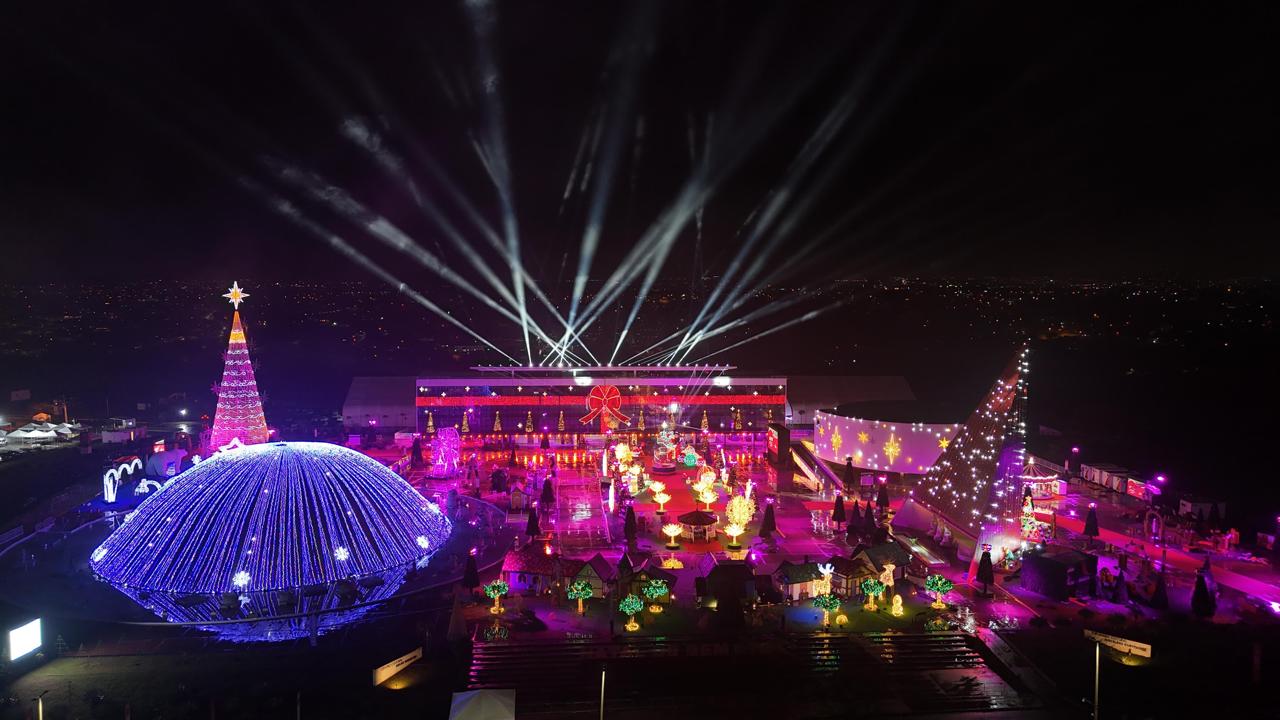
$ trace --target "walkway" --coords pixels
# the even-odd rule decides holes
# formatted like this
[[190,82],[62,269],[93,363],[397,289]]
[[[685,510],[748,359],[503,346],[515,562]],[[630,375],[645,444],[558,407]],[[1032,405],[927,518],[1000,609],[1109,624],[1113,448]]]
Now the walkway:
[[571,469],[563,469],[558,472],[555,489],[557,517],[555,523],[556,540],[564,551],[608,548],[612,545],[607,514],[598,479],[594,475]]

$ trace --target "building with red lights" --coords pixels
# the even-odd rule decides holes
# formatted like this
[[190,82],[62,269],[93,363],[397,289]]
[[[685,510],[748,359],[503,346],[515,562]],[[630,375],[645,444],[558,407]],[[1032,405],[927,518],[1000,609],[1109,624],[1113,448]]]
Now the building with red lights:
[[472,368],[473,374],[465,376],[418,378],[415,393],[416,430],[425,434],[450,425],[466,435],[562,434],[596,434],[606,431],[656,433],[664,422],[682,429],[718,432],[763,432],[769,422],[782,421],[785,412],[787,380],[782,377],[737,377],[729,365],[645,366],[561,368],[483,366]]

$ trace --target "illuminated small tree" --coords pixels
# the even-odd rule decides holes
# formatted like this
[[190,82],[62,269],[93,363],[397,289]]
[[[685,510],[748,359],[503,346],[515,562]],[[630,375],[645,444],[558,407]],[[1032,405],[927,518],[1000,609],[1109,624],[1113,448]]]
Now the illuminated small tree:
[[736,523],[730,523],[724,527],[724,532],[730,536],[730,542],[727,548],[735,550],[742,548],[737,539],[746,530],[743,526]]
[[668,523],[662,527],[663,534],[667,535],[669,539],[666,547],[673,550],[678,549],[679,545],[676,539],[682,534],[682,529],[681,525],[674,523]]
[[943,596],[954,588],[954,582],[941,575],[935,574],[927,577],[925,583],[925,589],[935,595],[935,602],[930,606],[936,609],[944,609],[947,605],[942,601]]
[[643,604],[639,597],[633,594],[629,594],[619,602],[619,610],[624,614],[628,615],[629,619],[624,627],[629,631],[635,631],[639,629],[639,625],[635,620],[635,615],[639,613],[643,608]]
[[756,506],[753,500],[743,495],[734,495],[728,502],[726,506],[726,516],[730,522],[745,527],[753,517],[756,510]]
[[816,596],[813,600],[814,605],[823,611],[823,626],[827,628],[830,624],[830,613],[838,610],[840,606],[841,602],[838,596],[829,593],[825,593]]
[[490,611],[493,614],[500,614],[503,610],[501,604],[501,599],[509,590],[509,584],[502,580],[494,580],[484,586],[485,595],[494,600],[494,604]]
[[665,514],[665,503],[672,499],[670,495],[664,492],[659,492],[654,495],[653,500],[659,504],[659,509],[655,512],[659,515]]
[[704,503],[704,510],[708,512],[711,510],[710,505],[718,501],[719,499],[719,495],[717,491],[712,488],[708,488],[698,493],[698,501]]
[[885,584],[874,578],[867,578],[862,581],[861,586],[862,591],[867,597],[867,601],[863,607],[870,611],[877,611],[878,609],[876,602],[886,589]]
[[648,610],[653,613],[661,613],[663,610],[662,605],[657,601],[669,594],[669,589],[666,581],[661,579],[650,579],[641,589],[643,594],[650,603]]
[[666,487],[665,483],[656,480],[650,482],[647,489],[655,495],[664,491],[665,491]]
[[581,616],[585,614],[584,600],[594,597],[594,590],[590,582],[583,580],[575,580],[568,588],[567,592],[568,598],[577,601],[578,612]]

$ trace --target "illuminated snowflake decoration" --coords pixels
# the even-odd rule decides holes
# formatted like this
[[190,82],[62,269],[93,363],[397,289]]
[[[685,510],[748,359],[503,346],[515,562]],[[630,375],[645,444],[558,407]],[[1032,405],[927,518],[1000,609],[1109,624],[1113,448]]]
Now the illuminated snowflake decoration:
[[418,546],[424,550],[430,549],[431,544],[430,540],[424,535],[420,535],[416,537],[415,541]]
[[869,433],[865,432],[859,432],[857,436],[860,443],[865,444],[869,442],[870,438]]
[[247,587],[250,583],[251,577],[248,572],[242,570],[235,573],[232,578],[232,583],[233,587],[242,589]]
[[91,559],[95,562],[102,560],[106,556],[107,552],[107,548],[104,546],[100,546],[96,549],[95,549],[91,555]]
[[350,557],[350,551],[345,547],[340,546],[334,549],[334,558],[341,562],[347,561]]

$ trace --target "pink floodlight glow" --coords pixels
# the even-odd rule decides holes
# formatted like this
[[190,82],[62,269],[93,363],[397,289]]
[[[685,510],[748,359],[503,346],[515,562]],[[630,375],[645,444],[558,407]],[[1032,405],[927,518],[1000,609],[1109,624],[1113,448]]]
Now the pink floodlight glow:
[[1073,446],[1070,451],[1074,454],[1079,454],[1080,450],[1081,449],[1077,446]]
[[1097,503],[1095,502],[1090,502],[1089,505],[1089,509],[1093,509],[1097,507]]
[[1167,481],[1167,477],[1163,474],[1158,474],[1154,477],[1157,482],[1164,483]]

